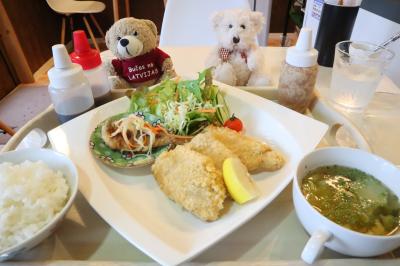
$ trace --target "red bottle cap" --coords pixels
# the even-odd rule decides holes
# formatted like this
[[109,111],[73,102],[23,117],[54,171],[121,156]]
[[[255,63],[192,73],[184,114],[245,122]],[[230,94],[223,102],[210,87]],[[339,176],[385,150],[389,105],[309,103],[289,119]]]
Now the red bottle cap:
[[95,49],[91,49],[88,40],[84,31],[82,30],[78,30],[73,32],[74,52],[70,53],[70,57],[73,63],[80,64],[84,70],[88,70],[94,68],[98,66],[102,63],[99,52]]

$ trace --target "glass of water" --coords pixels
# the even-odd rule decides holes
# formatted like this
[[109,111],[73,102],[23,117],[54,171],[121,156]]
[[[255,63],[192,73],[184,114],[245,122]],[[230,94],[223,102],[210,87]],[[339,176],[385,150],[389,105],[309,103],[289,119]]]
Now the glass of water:
[[364,42],[348,41],[344,41],[336,44],[331,86],[328,92],[328,99],[334,106],[347,111],[354,111],[358,112],[363,111],[371,100],[378,84],[381,79],[383,72],[394,56],[393,52],[384,47]]

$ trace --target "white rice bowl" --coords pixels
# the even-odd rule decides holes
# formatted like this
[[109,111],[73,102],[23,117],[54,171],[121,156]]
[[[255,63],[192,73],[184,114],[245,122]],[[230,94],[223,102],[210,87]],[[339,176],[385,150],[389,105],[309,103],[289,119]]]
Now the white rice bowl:
[[70,193],[68,184],[61,171],[54,171],[41,161],[35,162],[26,161],[20,164],[4,163],[0,163],[0,252],[8,248],[18,244],[30,238],[41,229],[51,222],[57,213],[59,213],[67,203]]

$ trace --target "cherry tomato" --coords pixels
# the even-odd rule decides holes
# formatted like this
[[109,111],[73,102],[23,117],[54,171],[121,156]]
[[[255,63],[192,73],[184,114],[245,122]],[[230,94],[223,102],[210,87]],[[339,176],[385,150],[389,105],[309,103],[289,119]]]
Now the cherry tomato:
[[242,121],[233,114],[232,117],[225,121],[224,126],[225,127],[229,128],[238,132],[242,131],[243,127],[243,125]]

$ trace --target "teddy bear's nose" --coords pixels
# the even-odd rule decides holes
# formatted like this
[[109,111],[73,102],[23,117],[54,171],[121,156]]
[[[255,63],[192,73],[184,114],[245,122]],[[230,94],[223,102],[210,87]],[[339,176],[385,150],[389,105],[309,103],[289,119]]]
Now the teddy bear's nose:
[[124,38],[120,40],[120,44],[124,47],[125,47],[129,44],[129,40]]
[[237,44],[238,42],[239,44],[240,38],[239,37],[233,37],[233,43]]

